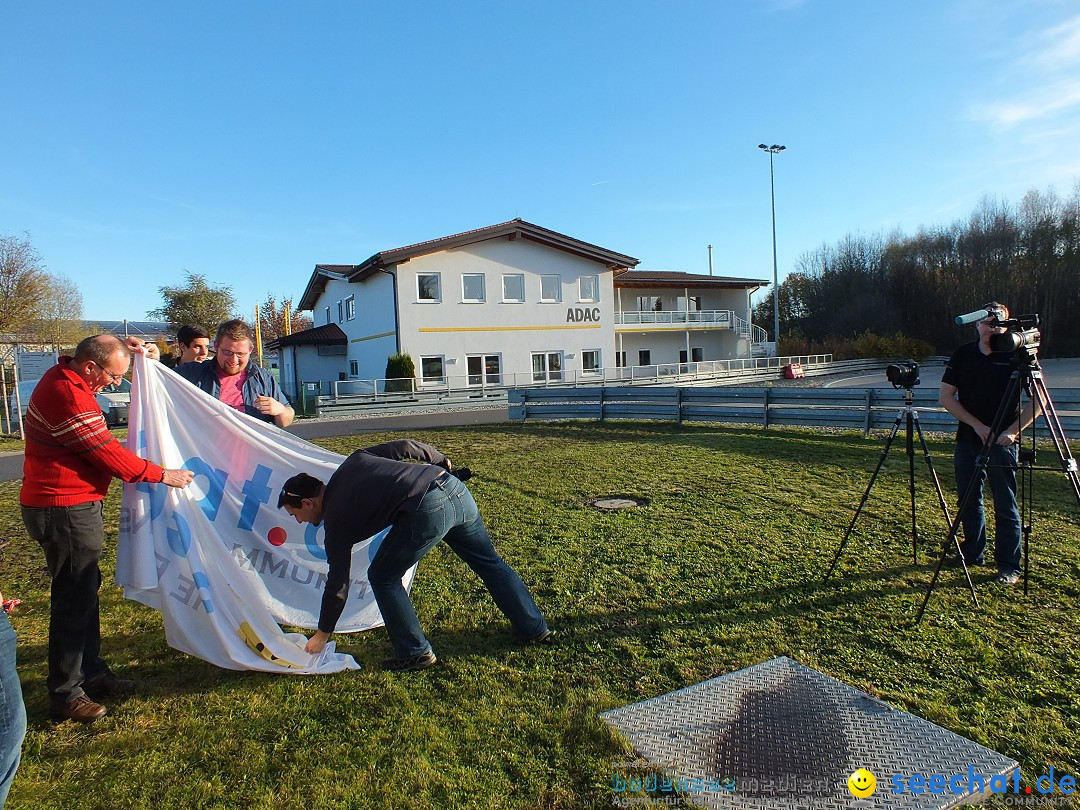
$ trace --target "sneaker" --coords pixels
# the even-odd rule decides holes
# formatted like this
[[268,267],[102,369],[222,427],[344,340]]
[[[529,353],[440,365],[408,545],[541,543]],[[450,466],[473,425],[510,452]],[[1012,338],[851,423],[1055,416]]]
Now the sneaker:
[[83,723],[91,723],[104,716],[107,712],[106,707],[91,700],[85,694],[65,703],[53,703],[50,708],[50,716],[57,721],[72,720]]
[[106,697],[122,697],[130,695],[135,690],[135,681],[119,678],[109,669],[83,682],[83,690],[97,698]]
[[994,579],[995,583],[1004,586],[1012,586],[1018,584],[1021,578],[1020,573],[1018,572],[1002,572]]
[[434,653],[430,650],[425,653],[415,656],[404,658],[395,658],[382,661],[380,665],[383,670],[390,672],[407,672],[421,670],[429,667],[437,663],[437,659]]
[[539,645],[553,643],[555,635],[554,630],[546,629],[534,637],[525,640],[527,644],[535,644]]

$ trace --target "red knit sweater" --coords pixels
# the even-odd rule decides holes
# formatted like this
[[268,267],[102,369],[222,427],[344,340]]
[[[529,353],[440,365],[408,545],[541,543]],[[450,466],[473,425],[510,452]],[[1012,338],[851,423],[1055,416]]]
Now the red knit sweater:
[[25,444],[24,473],[20,499],[22,505],[33,507],[69,506],[104,499],[113,476],[128,482],[161,482],[164,472],[161,467],[138,457],[122,446],[109,430],[93,392],[84,379],[67,367],[71,357],[63,356],[57,365],[44,374],[32,393],[24,422]]

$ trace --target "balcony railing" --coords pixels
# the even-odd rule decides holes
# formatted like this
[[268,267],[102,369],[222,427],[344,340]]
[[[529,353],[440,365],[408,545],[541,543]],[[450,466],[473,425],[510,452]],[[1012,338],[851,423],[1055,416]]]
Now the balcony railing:
[[615,326],[622,326],[659,325],[665,326],[689,325],[689,324],[720,328],[732,328],[737,320],[732,311],[723,310],[679,311],[647,311],[615,313]]

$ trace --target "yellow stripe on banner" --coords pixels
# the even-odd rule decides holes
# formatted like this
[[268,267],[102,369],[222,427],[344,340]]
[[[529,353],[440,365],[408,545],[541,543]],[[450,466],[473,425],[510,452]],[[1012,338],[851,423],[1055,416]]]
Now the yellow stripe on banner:
[[351,342],[361,342],[393,336],[397,333],[390,331],[389,332],[351,339]]
[[295,669],[303,669],[305,666],[292,663],[275,655],[268,650],[248,622],[244,621],[237,630],[238,635],[243,639],[245,643],[251,650],[270,662],[283,667]]
[[418,328],[418,332],[425,333],[470,332],[530,331],[566,330],[597,329],[601,328],[601,324],[592,323],[580,325],[526,326],[479,327]]

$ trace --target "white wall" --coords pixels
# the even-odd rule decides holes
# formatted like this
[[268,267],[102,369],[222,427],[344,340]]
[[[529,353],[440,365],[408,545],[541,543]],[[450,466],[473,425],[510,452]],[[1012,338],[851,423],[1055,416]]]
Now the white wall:
[[[531,372],[533,352],[564,352],[563,372],[581,370],[581,350],[601,349],[601,365],[614,365],[614,341],[612,273],[604,265],[522,239],[500,238],[419,257],[397,266],[402,351],[409,353],[416,363],[419,375],[423,355],[441,355],[448,359],[445,372],[451,377],[465,377],[467,355],[500,355],[505,382],[512,382],[516,373],[522,383]],[[436,272],[440,274],[442,298],[440,303],[421,302],[417,296],[417,275]],[[471,303],[462,301],[462,275],[481,272],[485,278],[485,302]],[[503,273],[522,273],[525,277],[525,303],[503,302]],[[555,303],[541,302],[541,274],[559,274],[562,301]],[[598,277],[599,301],[579,301],[579,279],[586,275]]]
[[[358,377],[362,379],[381,379],[384,375],[387,358],[396,351],[397,341],[395,334],[394,291],[393,277],[387,273],[377,272],[362,283],[350,283],[344,280],[329,280],[314,310],[314,325],[319,326],[326,324],[325,306],[331,306],[330,320],[345,332],[348,342],[345,357],[318,358],[318,369],[325,369],[332,360],[335,365],[334,373],[328,378],[336,380],[338,371],[348,373],[352,359],[358,361]],[[350,320],[344,305],[349,296],[355,296],[355,315]],[[302,374],[308,374],[306,354],[301,363]],[[342,302],[342,320],[338,318],[338,301]]]

